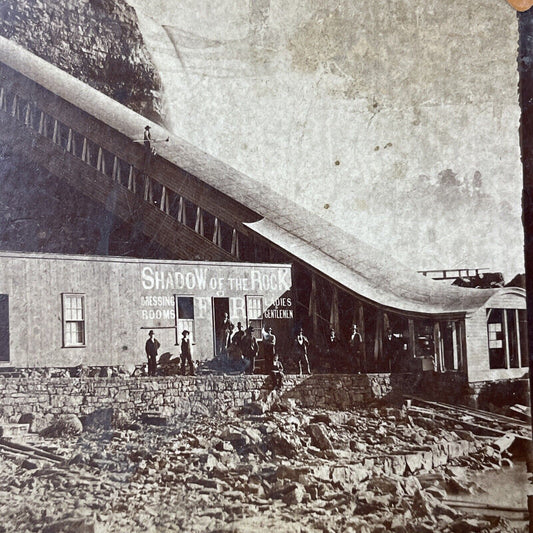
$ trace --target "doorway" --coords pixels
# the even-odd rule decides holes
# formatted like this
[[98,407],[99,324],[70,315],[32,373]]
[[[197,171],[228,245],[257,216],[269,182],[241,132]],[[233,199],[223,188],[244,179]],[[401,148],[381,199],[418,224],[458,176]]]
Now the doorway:
[[229,317],[229,298],[221,297],[213,297],[212,301],[213,313],[213,326],[215,355],[221,355],[225,354],[229,331],[228,326],[230,322]]

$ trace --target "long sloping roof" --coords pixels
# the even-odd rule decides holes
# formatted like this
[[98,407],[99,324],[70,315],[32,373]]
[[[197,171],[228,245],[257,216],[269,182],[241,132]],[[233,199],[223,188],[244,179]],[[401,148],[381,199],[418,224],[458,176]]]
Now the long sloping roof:
[[[383,307],[411,313],[432,314],[469,313],[482,306],[496,291],[445,286],[430,280],[397,262],[390,256],[363,242],[265,186],[172,134],[170,142],[158,146],[159,155],[251,210],[257,215],[243,222],[251,229],[322,274],[364,298]],[[129,138],[138,138],[144,127],[150,121],[5,38],[0,37],[0,61]],[[152,123],[154,137],[165,137],[170,134],[162,127]]]

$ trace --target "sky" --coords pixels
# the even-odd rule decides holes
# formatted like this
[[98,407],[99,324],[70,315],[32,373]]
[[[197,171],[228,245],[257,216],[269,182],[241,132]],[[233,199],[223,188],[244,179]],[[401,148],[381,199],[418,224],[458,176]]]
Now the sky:
[[137,11],[143,36],[163,79],[164,124],[174,133],[368,243],[383,250],[414,270],[445,268],[484,268],[505,273],[506,281],[523,270],[523,235],[520,217],[521,171],[518,131],[519,119],[516,60],[518,31],[516,12],[505,2],[490,0],[373,0],[249,0],[127,0]]

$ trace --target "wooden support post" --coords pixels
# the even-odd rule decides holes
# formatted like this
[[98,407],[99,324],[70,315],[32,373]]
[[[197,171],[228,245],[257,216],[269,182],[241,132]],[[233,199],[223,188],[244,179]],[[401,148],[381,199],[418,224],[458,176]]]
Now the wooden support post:
[[361,335],[362,342],[361,349],[361,368],[363,372],[367,372],[367,365],[366,342],[366,333],[365,324],[364,307],[362,303],[359,303],[358,312],[358,321],[359,331]]
[[465,320],[463,319],[458,322],[458,336],[459,358],[459,363],[458,370],[464,371],[467,370],[467,357],[466,332]]
[[234,228],[232,232],[231,254],[237,257],[238,258],[240,258],[239,239],[238,233],[236,229]]
[[11,113],[12,116],[16,118],[18,118],[18,98],[16,94],[15,94],[13,98]]
[[128,182],[128,190],[133,191],[131,192],[136,193],[136,189],[135,172],[133,165],[129,165]]
[[87,142],[87,140],[84,136],[83,140],[82,151],[81,160],[87,163],[88,163],[90,158],[89,157],[89,148]]
[[118,162],[118,157],[115,155],[113,159],[112,178],[115,182],[116,181],[120,182],[120,166]]
[[59,134],[59,127],[58,120],[56,119],[54,119],[53,133],[52,136],[52,142],[56,144],[59,144],[58,139],[60,137]]
[[412,319],[408,319],[408,331],[409,335],[408,342],[408,352],[410,357],[413,358],[416,356],[416,342],[415,333],[414,320]]
[[339,322],[338,299],[338,290],[336,286],[332,286],[332,293],[330,313],[330,325],[335,331],[339,338]]
[[161,203],[161,210],[167,214],[169,214],[169,201],[167,191],[165,186],[162,186]]
[[42,110],[40,113],[40,114],[38,133],[42,135],[46,136],[46,125],[45,114]]
[[390,328],[390,322],[388,314],[385,311],[383,314],[383,330],[385,336]]
[[376,313],[375,330],[373,359],[374,369],[378,369],[380,361],[382,357],[383,331],[383,313],[381,310],[377,310]]
[[203,236],[204,234],[203,214],[201,209],[198,205],[196,212],[195,231],[199,234]]
[[212,242],[218,246],[220,247],[221,245],[221,237],[220,226],[219,221],[217,217],[215,217],[214,225],[214,229]]
[[180,197],[179,201],[178,210],[178,216],[177,218],[179,223],[186,224],[185,214],[184,201],[183,197]]
[[97,165],[96,166],[97,170],[105,174],[105,162],[103,156],[103,152],[101,147],[98,147],[97,161]]
[[510,354],[509,339],[508,322],[506,309],[502,309],[503,319],[504,346],[505,364],[507,369],[511,367],[510,362]]
[[434,368],[438,372],[445,372],[445,367],[443,357],[441,342],[441,333],[440,324],[438,321],[434,323],[433,333],[434,357]]
[[311,289],[309,301],[308,311],[312,321],[312,334],[315,339],[317,334],[318,329],[317,316],[317,301],[316,303],[317,297],[316,279],[316,275],[313,271],[311,279]]
[[69,128],[68,133],[68,135],[66,149],[67,152],[72,153],[73,151],[73,132],[72,128]]
[[25,115],[24,122],[26,126],[31,127],[31,104],[28,102],[25,109]]
[[145,175],[144,191],[144,195],[143,196],[144,200],[150,203],[151,204],[153,204],[153,196],[152,185],[150,177],[147,175]]
[[459,345],[457,325],[457,321],[451,321],[451,331],[452,341],[453,363],[453,370],[459,370],[459,362],[460,358],[459,353]]
[[518,309],[514,309],[515,314],[516,332],[517,351],[518,363],[518,367],[522,367],[522,357],[521,340],[520,327],[519,314]]

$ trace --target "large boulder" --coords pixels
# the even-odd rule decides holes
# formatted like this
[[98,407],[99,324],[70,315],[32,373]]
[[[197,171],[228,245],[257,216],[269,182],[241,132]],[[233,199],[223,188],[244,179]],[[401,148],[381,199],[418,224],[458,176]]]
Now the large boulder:
[[54,420],[48,427],[41,431],[40,435],[44,437],[56,437],[75,436],[81,434],[83,430],[83,426],[81,420],[75,415],[72,414],[68,415],[62,415]]
[[323,424],[311,423],[306,429],[311,438],[311,444],[316,447],[322,450],[333,450],[333,446],[330,439]]

